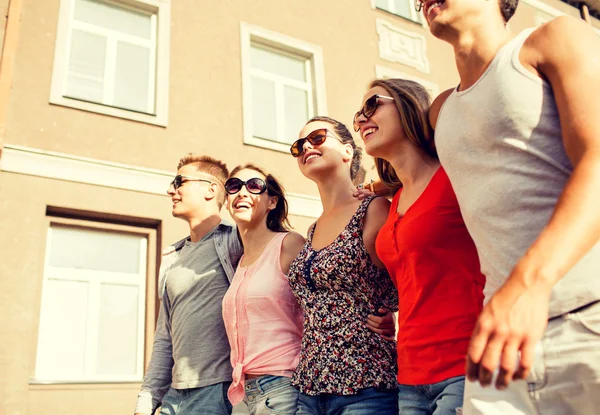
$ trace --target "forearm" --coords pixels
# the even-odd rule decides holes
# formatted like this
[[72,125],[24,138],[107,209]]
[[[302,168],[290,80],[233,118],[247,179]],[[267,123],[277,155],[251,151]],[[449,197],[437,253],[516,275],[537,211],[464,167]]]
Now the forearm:
[[527,289],[535,286],[552,288],[600,239],[600,216],[598,209],[600,198],[600,150],[598,151],[589,151],[580,159],[560,197],[550,221],[517,265],[510,278]]
[[144,379],[140,393],[139,393],[135,413],[152,414],[170,387],[172,379],[172,369],[174,363],[172,353],[173,348],[170,333],[167,324],[167,311],[162,301],[158,319],[151,358]]

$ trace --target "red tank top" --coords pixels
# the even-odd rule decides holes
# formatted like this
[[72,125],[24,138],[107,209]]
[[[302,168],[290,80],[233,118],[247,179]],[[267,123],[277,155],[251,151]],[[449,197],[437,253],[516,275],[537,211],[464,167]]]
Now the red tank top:
[[445,171],[440,167],[423,192],[402,217],[396,212],[402,188],[398,191],[393,200],[388,218],[378,235],[376,242],[377,255],[385,264],[398,290],[399,300],[397,348],[398,364],[398,383],[408,385],[433,384],[452,377],[465,375],[465,358],[471,334],[483,303],[483,290],[485,278],[480,271],[480,266],[475,246],[463,222],[457,200]]

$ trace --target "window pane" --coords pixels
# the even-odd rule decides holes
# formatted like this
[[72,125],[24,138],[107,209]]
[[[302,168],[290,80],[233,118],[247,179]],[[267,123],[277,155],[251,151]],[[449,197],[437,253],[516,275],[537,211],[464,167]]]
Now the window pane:
[[106,40],[104,37],[77,30],[72,30],[71,48],[68,66],[68,76],[66,92],[66,96],[97,102],[102,102],[103,98],[104,79],[106,50]]
[[274,82],[254,77],[252,77],[252,110],[253,136],[266,139],[275,140],[277,135],[276,130],[276,109],[275,86]]
[[271,73],[276,74],[300,81],[306,81],[305,58],[294,58],[290,56],[276,53],[272,51],[252,45],[251,50],[251,67],[263,70]]
[[375,5],[376,3],[376,7],[385,10],[390,10],[389,4],[389,0],[376,0]]
[[82,282],[65,281],[49,279],[44,286],[44,292],[40,322],[36,368],[36,378],[51,380],[75,380],[82,377],[85,369],[84,365],[85,359],[86,331],[88,316],[88,298],[89,290],[88,283]]
[[135,375],[137,371],[138,339],[139,287],[113,284],[102,284],[100,296],[100,315],[98,339],[97,364],[97,375]]
[[50,248],[50,266],[74,269],[81,269],[138,274],[140,262],[140,242],[143,237],[132,235],[112,232],[91,230],[73,227],[57,226],[52,226],[52,232]]
[[396,10],[395,11],[396,14],[407,18],[412,19],[411,11],[410,8],[414,6],[413,5],[409,0],[394,0]]
[[134,11],[121,7],[99,1],[87,0],[76,0],[75,4],[74,15],[75,20],[87,23],[146,39],[150,39],[151,35],[151,25],[152,23],[150,15]]
[[117,53],[114,94],[114,105],[120,107],[143,112],[148,112],[149,63],[150,59],[150,49],[122,42],[118,42],[117,47]]
[[298,89],[293,87],[285,86],[284,89],[285,126],[286,135],[284,141],[291,144],[298,136],[298,134],[306,122],[309,118],[308,109],[308,98],[307,91]]

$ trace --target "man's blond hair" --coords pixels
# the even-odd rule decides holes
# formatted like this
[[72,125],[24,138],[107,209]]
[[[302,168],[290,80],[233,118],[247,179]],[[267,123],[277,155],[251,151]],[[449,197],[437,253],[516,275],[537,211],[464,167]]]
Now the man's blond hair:
[[224,189],[224,185],[229,175],[228,169],[225,163],[209,156],[204,156],[194,155],[190,153],[179,160],[178,170],[187,165],[194,165],[198,171],[211,176],[215,178],[218,186],[217,197],[219,208],[224,204],[226,195]]

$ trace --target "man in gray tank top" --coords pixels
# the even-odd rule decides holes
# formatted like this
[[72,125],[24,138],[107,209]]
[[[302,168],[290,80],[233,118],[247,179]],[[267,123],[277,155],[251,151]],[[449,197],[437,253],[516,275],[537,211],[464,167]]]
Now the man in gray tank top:
[[229,175],[224,163],[209,157],[191,155],[180,159],[177,175],[167,191],[173,202],[173,216],[185,220],[190,227],[190,236],[170,246],[163,251],[158,288],[161,301],[152,354],[135,410],[136,415],[151,415],[161,405],[161,414],[170,415],[205,414],[212,415],[230,415],[232,408],[227,397],[227,390],[231,381],[230,349],[222,317],[222,301],[242,252],[242,248],[236,228],[223,222],[220,217],[220,211],[225,199],[224,183]]
[[[600,38],[587,24],[569,17],[561,17],[536,29],[527,30],[513,38],[506,24],[515,11],[518,0],[427,0],[421,4],[432,34],[453,46],[460,79],[459,86],[440,95],[433,104],[430,114],[440,160],[452,182],[467,226],[477,246],[483,272],[486,276],[486,304],[473,335],[467,357],[467,384],[463,409],[465,414],[597,413],[600,407],[600,226],[600,98]],[[482,388],[493,383],[497,388]]]

